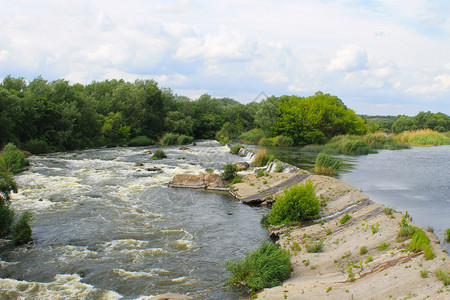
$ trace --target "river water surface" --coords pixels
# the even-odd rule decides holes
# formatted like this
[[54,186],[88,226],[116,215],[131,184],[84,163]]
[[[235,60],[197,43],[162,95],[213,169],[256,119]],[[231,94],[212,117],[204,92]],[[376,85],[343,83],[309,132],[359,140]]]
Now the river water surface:
[[[32,226],[35,245],[11,248],[6,240],[0,241],[0,295],[12,298],[82,298],[95,299],[99,297],[132,299],[169,292],[187,294],[197,299],[235,299],[242,295],[243,290],[224,284],[229,275],[223,265],[226,260],[244,257],[244,253],[259,246],[262,241],[268,238],[266,230],[259,224],[260,217],[267,212],[267,208],[243,205],[226,193],[218,193],[196,190],[168,188],[164,186],[175,174],[200,172],[208,168],[221,169],[225,163],[243,161],[241,157],[229,154],[229,150],[216,142],[200,142],[184,151],[172,147],[164,149],[169,158],[153,162],[146,150],[154,151],[156,147],[136,148],[113,148],[51,154],[31,157],[31,169],[15,177],[20,191],[12,197],[13,208],[18,212],[29,208],[36,214]],[[151,167],[161,168],[162,172],[148,171]],[[144,163],[143,167],[135,166],[135,163]]]

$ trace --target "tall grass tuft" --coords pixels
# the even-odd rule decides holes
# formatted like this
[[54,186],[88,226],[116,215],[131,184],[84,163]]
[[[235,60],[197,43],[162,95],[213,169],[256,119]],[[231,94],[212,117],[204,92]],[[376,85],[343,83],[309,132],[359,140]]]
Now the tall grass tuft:
[[321,175],[336,175],[338,172],[342,163],[340,160],[334,158],[330,155],[326,153],[322,152],[320,153],[319,153],[316,159],[315,168],[315,173]]
[[194,138],[190,136],[184,135],[180,135],[177,140],[179,145],[186,145],[192,143],[192,142]]
[[450,283],[450,274],[445,273],[445,272],[440,269],[437,269],[435,273],[436,277],[442,280],[445,286],[448,286]]
[[435,257],[432,247],[426,233],[421,229],[419,227],[413,235],[411,241],[409,245],[408,250],[413,251],[423,251],[424,254],[426,259],[430,259],[434,257]]
[[266,149],[262,149],[264,150],[258,150],[255,155],[253,160],[251,163],[252,166],[257,167],[265,167],[268,162],[270,158]]
[[432,145],[435,146],[439,145],[450,144],[450,139],[445,134],[434,131],[430,129],[421,129],[423,130],[409,131],[405,131],[397,135],[393,136],[393,140],[394,140],[401,144],[417,145],[422,146]]
[[316,219],[319,215],[319,201],[315,193],[314,187],[311,181],[309,180],[304,184],[292,185],[289,189],[285,189],[282,195],[276,197],[276,201],[273,206],[268,216],[268,222],[273,225],[277,225]]
[[448,243],[450,243],[450,228],[447,228],[445,231],[445,241]]
[[403,216],[402,220],[399,222],[400,228],[398,235],[399,240],[405,240],[411,238],[418,229],[418,227],[413,226],[407,223],[407,216]]
[[266,241],[265,240],[259,248],[251,252],[247,252],[244,259],[227,261],[224,265],[233,275],[227,280],[227,284],[242,284],[250,288],[254,291],[279,285],[290,276],[292,270],[289,253],[285,250],[279,248],[273,243]]
[[308,253],[318,253],[322,251],[324,246],[323,240],[311,240],[305,243],[305,247]]
[[253,129],[251,130],[243,133],[239,136],[239,140],[243,143],[247,144],[251,144],[258,145],[263,138],[265,138],[265,136],[264,132],[260,129]]
[[166,146],[177,145],[179,136],[178,134],[170,133],[165,133],[161,140],[162,145]]

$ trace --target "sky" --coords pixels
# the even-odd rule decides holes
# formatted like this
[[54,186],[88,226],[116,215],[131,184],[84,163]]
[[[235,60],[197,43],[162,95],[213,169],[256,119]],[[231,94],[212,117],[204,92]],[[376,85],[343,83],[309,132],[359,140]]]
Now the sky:
[[206,93],[214,97],[230,97],[243,103],[260,100],[258,94],[310,96],[319,91],[338,96],[347,106],[359,114],[378,115],[414,115],[421,111],[450,113],[450,4],[448,0],[294,0],[273,1],[265,0],[218,0],[214,1],[176,0],[16,0],[12,1],[0,0],[0,80],[7,76],[22,77],[29,81],[39,76],[50,81],[63,78],[73,83],[87,84],[108,79],[123,79],[131,82],[137,79],[155,79],[161,87],[171,88],[175,93],[195,99]]

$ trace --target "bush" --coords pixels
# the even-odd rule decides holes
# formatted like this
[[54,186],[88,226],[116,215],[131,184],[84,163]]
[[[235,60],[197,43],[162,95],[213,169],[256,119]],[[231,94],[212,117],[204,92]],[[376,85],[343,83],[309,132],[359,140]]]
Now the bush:
[[151,159],[154,160],[160,159],[167,158],[167,156],[163,150],[156,150],[154,154]]
[[129,141],[128,145],[132,147],[145,146],[154,145],[155,143],[155,141],[145,136],[139,136],[134,138]]
[[194,138],[190,136],[184,135],[180,135],[178,138],[178,144],[181,145],[186,145],[192,143],[192,142]]
[[266,166],[266,165],[269,160],[269,156],[266,149],[262,149],[264,150],[259,150],[257,151],[253,160],[251,163],[252,166],[257,167],[262,167]]
[[319,154],[316,159],[315,166],[315,173],[321,175],[336,175],[338,172],[342,163],[340,160],[334,158],[328,154],[321,152]]
[[166,133],[161,139],[161,141],[162,145],[166,146],[177,145],[179,136],[178,134],[170,133]]
[[268,222],[273,225],[284,224],[293,222],[297,222],[316,219],[319,215],[319,201],[315,193],[314,187],[311,181],[309,180],[304,184],[292,185],[289,189],[285,188],[282,195],[276,197],[276,200],[268,217]]
[[290,137],[285,136],[281,135],[280,136],[276,136],[274,139],[274,142],[275,146],[283,147],[287,147],[295,145],[294,144],[294,140]]
[[344,224],[345,223],[352,218],[349,214],[345,214],[340,220],[340,222],[339,220],[340,224]]
[[308,253],[318,253],[322,251],[324,246],[323,241],[324,240],[311,240],[306,243],[305,242],[305,247]]
[[422,229],[418,228],[413,235],[411,241],[407,250],[419,252],[417,251],[423,251],[424,254],[426,259],[430,259],[434,257],[435,257],[432,247],[428,238],[426,234]]
[[224,170],[221,174],[220,176],[222,180],[227,181],[233,181],[237,176],[237,168],[235,164],[231,163],[224,165]]
[[290,276],[292,270],[289,253],[285,250],[279,248],[271,242],[265,241],[259,248],[251,252],[247,252],[244,259],[240,260],[228,261],[223,265],[233,274],[227,281],[227,284],[242,284],[250,288],[254,291],[266,288],[270,288],[279,285]]
[[448,243],[450,243],[450,228],[447,228],[445,231],[445,241]]
[[22,245],[27,243],[32,240],[32,230],[30,225],[28,224],[32,221],[33,217],[33,213],[31,211],[27,210],[27,211],[23,212],[21,216],[17,222],[14,226],[13,233],[13,239],[12,241],[13,245]]
[[253,129],[249,131],[244,133],[243,133],[239,136],[239,140],[243,143],[248,144],[252,144],[257,145],[261,142],[259,141],[264,138],[264,132],[260,129]]
[[413,226],[408,224],[407,220],[407,216],[404,216],[400,222],[399,221],[400,229],[398,234],[398,238],[401,240],[403,240],[411,238],[418,229],[417,227]]
[[232,148],[231,146],[230,153],[234,154],[238,154],[241,148],[245,148],[241,145],[234,145]]
[[14,211],[10,208],[9,203],[5,201],[0,201],[0,237],[3,237],[11,232],[11,230],[14,220],[15,215]]
[[4,147],[0,156],[0,170],[13,173],[13,174],[18,173],[22,171],[25,164],[25,154],[21,151],[13,144],[9,143]]
[[38,154],[47,153],[49,149],[49,147],[47,143],[45,141],[41,140],[33,139],[24,144],[22,148],[27,151],[28,151],[33,154],[37,155]]

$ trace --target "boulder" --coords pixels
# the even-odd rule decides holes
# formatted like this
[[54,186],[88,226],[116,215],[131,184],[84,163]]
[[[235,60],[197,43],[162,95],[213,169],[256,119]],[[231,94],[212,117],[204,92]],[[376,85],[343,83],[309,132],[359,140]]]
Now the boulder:
[[235,164],[237,168],[237,171],[241,171],[246,170],[250,167],[249,163],[245,162],[236,162]]
[[135,162],[134,167],[140,167],[145,165],[142,163],[138,163],[140,162],[136,163]]
[[150,300],[191,300],[194,298],[184,295],[177,294],[171,293],[166,293],[168,294],[164,294],[155,296],[153,296],[145,299]]
[[152,154],[152,151],[146,151],[145,154],[149,154],[148,155]]
[[179,150],[189,150],[189,148],[187,147],[183,147],[179,148]]
[[212,173],[204,174],[202,171],[199,175],[183,174],[179,174],[174,176],[172,180],[168,185],[174,187],[198,188],[213,189],[227,189],[227,184],[221,180],[219,174]]
[[154,167],[150,168],[147,168],[147,171],[153,172],[157,172],[161,173],[164,171],[160,168]]

